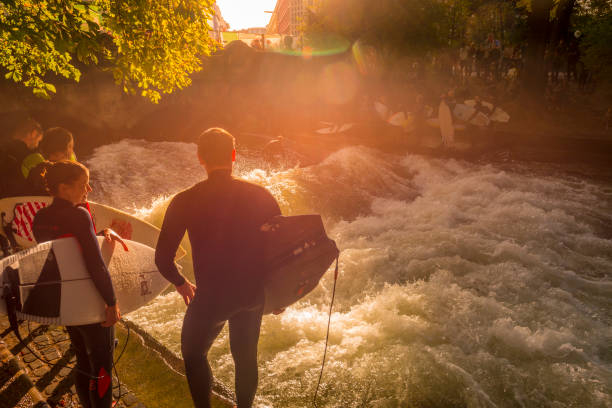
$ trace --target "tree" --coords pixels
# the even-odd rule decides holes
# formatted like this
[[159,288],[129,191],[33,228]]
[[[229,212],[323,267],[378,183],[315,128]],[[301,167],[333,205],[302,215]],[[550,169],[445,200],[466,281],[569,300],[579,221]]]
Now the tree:
[[526,36],[527,46],[525,52],[525,72],[523,76],[523,83],[524,89],[533,96],[543,98],[547,84],[547,73],[545,57],[546,49],[549,41],[551,21],[550,20],[551,11],[554,4],[554,0],[531,0],[527,5],[529,11],[527,22],[527,31]]
[[585,17],[579,27],[582,31],[583,35],[581,45],[582,59],[586,69],[599,79],[605,80],[610,85],[612,81],[612,4],[608,4],[608,7],[602,7],[596,10],[590,9],[591,13]]
[[341,36],[352,42],[359,41],[393,53],[408,54],[421,54],[429,50],[441,47],[448,43],[449,39],[446,14],[448,7],[440,0],[407,0],[403,1],[389,0],[382,0],[375,2],[368,0],[324,0],[315,16],[306,28],[307,36],[316,33],[333,33]]
[[60,77],[79,81],[81,74],[80,68],[85,64],[95,64],[112,71],[115,80],[127,92],[135,92],[138,87],[142,95],[155,102],[159,101],[161,94],[180,89],[190,84],[189,74],[201,69],[201,57],[210,54],[216,44],[209,35],[208,20],[213,14],[213,0],[0,0],[0,66],[4,71],[5,77],[32,89],[35,95],[47,98],[56,91],[53,81]]

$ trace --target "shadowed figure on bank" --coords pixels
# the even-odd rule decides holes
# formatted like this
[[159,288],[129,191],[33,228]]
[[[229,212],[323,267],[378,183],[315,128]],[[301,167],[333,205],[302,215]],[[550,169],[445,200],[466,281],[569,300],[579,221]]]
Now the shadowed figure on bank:
[[[182,327],[181,346],[189,386],[195,407],[211,407],[212,372],[206,354],[228,320],[229,322],[230,349],[235,363],[235,383],[238,408],[247,408],[252,406],[258,383],[257,348],[264,303],[264,274],[263,251],[260,227],[264,222],[281,212],[275,199],[264,187],[232,177],[232,170],[236,155],[234,136],[221,128],[211,128],[202,133],[198,142],[198,155],[200,162],[206,170],[208,178],[177,194],[172,200],[165,215],[156,250],[156,263],[161,273],[174,284],[188,306]],[[174,256],[186,231],[191,244],[196,287],[187,281],[179,272],[174,263]]]

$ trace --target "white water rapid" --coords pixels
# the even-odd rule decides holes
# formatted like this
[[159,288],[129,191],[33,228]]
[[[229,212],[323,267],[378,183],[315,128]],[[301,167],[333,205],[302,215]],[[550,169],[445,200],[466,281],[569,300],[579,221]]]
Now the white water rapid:
[[[258,169],[262,164],[243,155],[238,157],[237,175],[265,186],[278,198],[284,214],[322,213],[328,232],[342,251],[327,361],[318,402],[325,407],[612,407],[612,184],[565,173],[552,166],[475,164],[456,160],[383,154],[360,146],[337,151],[319,165],[276,172]],[[88,161],[94,186],[91,199],[133,212],[159,225],[170,196],[206,176],[195,158],[195,145],[180,143],[152,143],[130,140],[98,148]],[[333,275],[328,271],[317,290],[279,316],[265,316],[259,345],[260,379],[257,401],[259,407],[289,408],[310,406],[321,365]],[[185,307],[174,291],[128,316],[176,353],[180,353],[180,330]],[[226,329],[209,353],[215,376],[233,387],[233,366]]]

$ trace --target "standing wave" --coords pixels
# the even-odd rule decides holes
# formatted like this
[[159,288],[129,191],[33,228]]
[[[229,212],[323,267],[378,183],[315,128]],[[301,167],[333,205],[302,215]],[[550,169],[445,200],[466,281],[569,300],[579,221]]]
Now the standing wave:
[[[612,407],[612,321],[610,310],[612,295],[612,186],[540,167],[525,172],[525,165],[499,167],[454,160],[384,154],[361,146],[337,151],[318,165],[273,172],[255,157],[239,156],[236,174],[266,186],[280,202],[284,214],[322,213],[329,233],[342,249],[327,361],[318,403],[327,407]],[[262,407],[310,407],[321,365],[333,275],[328,272],[317,289],[280,315],[264,317],[259,347],[260,379],[257,402]],[[195,157],[194,144],[125,141],[98,149],[88,162],[98,193],[92,199],[127,209],[159,225],[170,196],[204,177]],[[180,297],[173,291],[128,316],[175,352],[180,352],[180,329],[185,308]],[[215,375],[230,385],[234,379],[227,330],[223,331],[209,354]],[[124,159],[138,156],[138,164]]]

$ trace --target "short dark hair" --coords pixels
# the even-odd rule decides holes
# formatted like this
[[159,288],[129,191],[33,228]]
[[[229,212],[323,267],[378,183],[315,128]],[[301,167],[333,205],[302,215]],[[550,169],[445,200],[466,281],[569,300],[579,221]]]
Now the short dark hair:
[[22,139],[29,134],[34,131],[38,131],[39,133],[43,132],[41,125],[36,121],[30,117],[26,117],[19,120],[13,130],[13,137],[15,138]]
[[70,131],[64,128],[60,127],[53,127],[45,131],[43,138],[39,145],[40,150],[45,158],[48,158],[51,154],[59,152],[64,152],[67,148],[68,144],[73,140],[73,136]]
[[215,127],[205,130],[200,136],[198,142],[198,156],[208,165],[224,165],[231,164],[232,160],[232,153],[235,148],[235,139],[229,132],[221,128]]
[[88,172],[88,169],[82,164],[78,162],[69,160],[60,160],[62,161],[55,162],[47,168],[45,175],[45,184],[49,193],[55,196],[58,192],[59,184],[70,184],[76,181],[80,177]]

